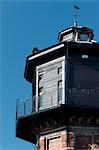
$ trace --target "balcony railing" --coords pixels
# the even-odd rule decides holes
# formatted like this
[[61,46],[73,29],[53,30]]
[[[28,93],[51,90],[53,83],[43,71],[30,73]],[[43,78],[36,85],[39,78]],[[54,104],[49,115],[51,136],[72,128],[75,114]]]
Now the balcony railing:
[[[31,96],[24,99],[19,99],[17,100],[16,111],[16,117],[18,118],[23,116],[30,115],[33,111],[34,113],[34,109],[36,109],[36,111],[38,110],[42,110],[56,105],[62,103],[62,95],[63,89],[61,88],[59,88],[55,90],[50,92],[49,90],[49,92],[45,92],[41,94],[42,95],[36,97],[36,96],[33,97]],[[33,102],[36,102],[37,106],[34,106]]]
[[[95,108],[99,108],[99,89],[94,89],[70,88],[66,90],[65,90],[62,88],[58,88],[53,91],[49,91],[45,92],[43,91],[41,95],[36,97],[37,96],[32,97],[32,96],[26,98],[22,100],[17,100],[17,106],[16,117],[18,118],[23,116],[30,115],[32,112],[42,110],[56,106],[60,104],[66,104],[71,107],[85,107],[90,108],[88,107]],[[67,94],[64,92],[68,92]]]
[[19,99],[17,100],[16,109],[16,118],[18,118],[29,114],[32,113],[32,96],[28,97],[27,97],[23,99]]

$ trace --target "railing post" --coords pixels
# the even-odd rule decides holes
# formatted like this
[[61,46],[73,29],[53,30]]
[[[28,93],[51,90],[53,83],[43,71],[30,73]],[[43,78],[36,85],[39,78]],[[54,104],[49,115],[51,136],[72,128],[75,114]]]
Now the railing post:
[[25,99],[24,102],[24,116],[26,112],[25,109],[26,109],[25,104]]
[[32,112],[32,103],[33,105],[32,101],[32,97],[28,97],[22,100],[18,99],[16,102],[16,119],[19,119],[17,118],[23,116]]
[[16,102],[16,121],[18,117],[18,103],[19,99],[17,99]]

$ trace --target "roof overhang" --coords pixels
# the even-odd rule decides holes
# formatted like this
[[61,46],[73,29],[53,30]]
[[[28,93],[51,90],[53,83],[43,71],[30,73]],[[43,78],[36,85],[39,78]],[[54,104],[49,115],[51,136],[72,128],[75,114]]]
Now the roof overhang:
[[87,43],[77,42],[64,42],[60,44],[58,44],[43,50],[38,53],[39,54],[33,55],[29,55],[27,58],[26,63],[24,76],[26,80],[32,83],[32,81],[33,75],[36,69],[36,66],[40,65],[52,60],[56,59],[65,55],[66,55],[66,53],[67,49],[69,53],[69,57],[71,57],[71,55],[78,54],[83,53],[81,54],[86,54],[86,53],[93,56],[99,57],[99,44],[97,43],[91,43],[85,42]]
[[93,38],[93,35],[94,37],[93,30],[92,29],[85,27],[80,26],[76,26],[74,27],[68,28],[59,32],[58,36],[58,40],[61,42],[64,35],[66,35],[73,32],[73,33],[76,32],[80,32],[84,33],[82,32],[91,33]]
[[59,44],[61,45],[56,46],[46,50],[47,51],[43,51],[43,52],[36,55],[30,57],[29,60],[35,59],[36,58],[47,54],[52,52],[56,50],[64,47],[64,44]]
[[[60,129],[62,127],[71,126],[71,125],[75,126],[79,126],[79,118],[83,116],[87,116],[85,117],[87,118],[95,117],[95,123],[89,126],[86,119],[86,124],[80,124],[80,128],[81,126],[85,126],[94,127],[92,126],[98,127],[99,124],[96,123],[96,121],[99,115],[99,109],[97,108],[89,108],[73,107],[69,107],[66,105],[58,105],[60,106],[54,108],[43,110],[45,111],[34,112],[27,116],[22,117],[17,120],[16,136],[31,143],[36,144],[37,140],[37,135],[42,135],[43,133],[52,132],[53,132],[54,129]],[[76,117],[77,122],[71,120],[70,118],[74,117],[75,115]]]

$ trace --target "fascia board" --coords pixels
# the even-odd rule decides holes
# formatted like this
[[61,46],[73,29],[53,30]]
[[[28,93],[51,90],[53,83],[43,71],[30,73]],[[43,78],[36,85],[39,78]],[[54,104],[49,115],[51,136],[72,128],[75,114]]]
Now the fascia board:
[[49,53],[53,51],[61,48],[64,47],[64,44],[62,44],[57,46],[56,46],[47,50],[33,56],[29,58],[29,61],[41,56],[42,56]]

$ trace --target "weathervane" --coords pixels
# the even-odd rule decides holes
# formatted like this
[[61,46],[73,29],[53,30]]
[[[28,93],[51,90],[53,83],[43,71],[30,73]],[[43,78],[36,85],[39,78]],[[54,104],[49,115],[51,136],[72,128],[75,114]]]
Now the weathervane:
[[77,5],[74,5],[74,16],[73,14],[74,18],[74,26],[77,26],[78,12],[79,8]]

